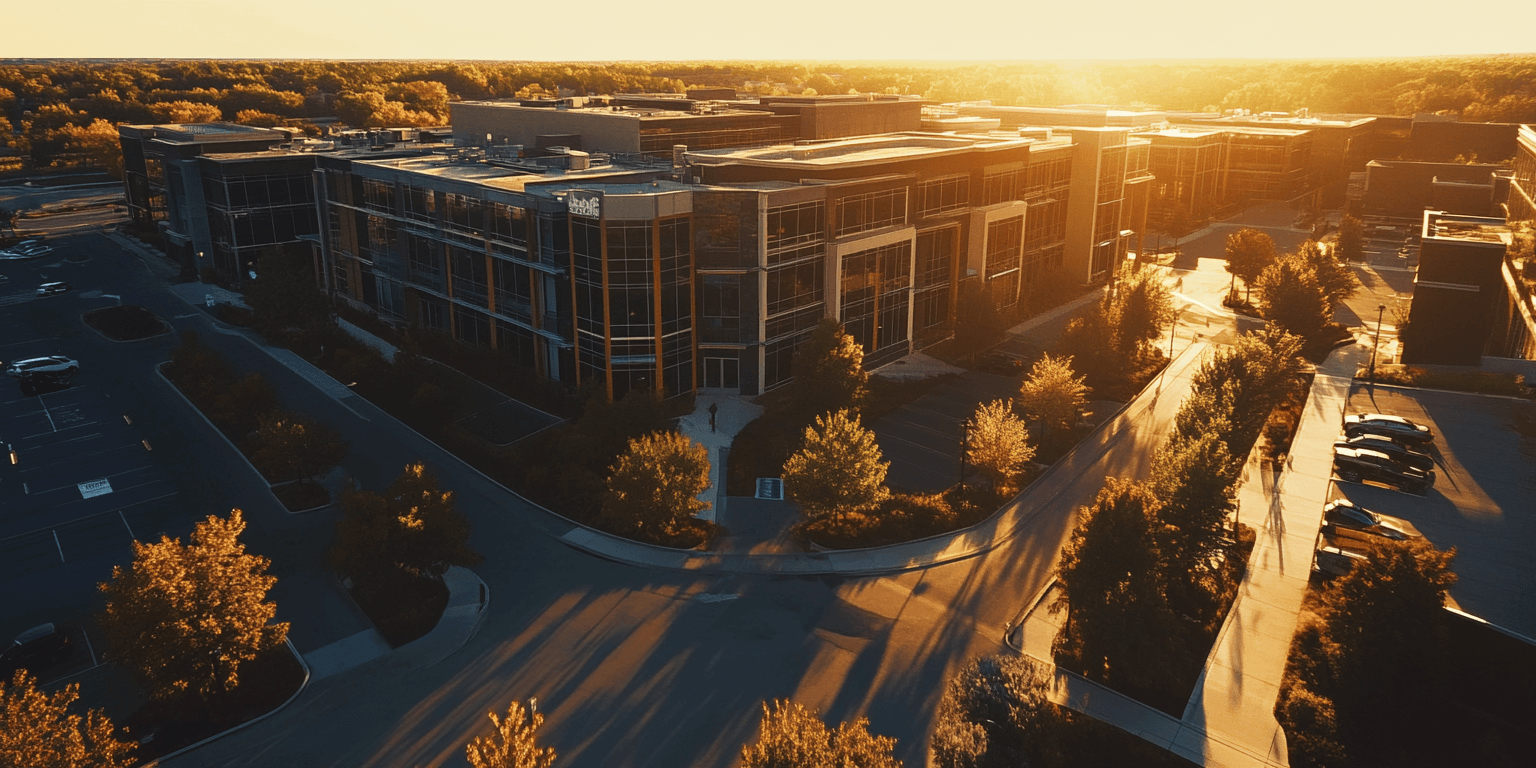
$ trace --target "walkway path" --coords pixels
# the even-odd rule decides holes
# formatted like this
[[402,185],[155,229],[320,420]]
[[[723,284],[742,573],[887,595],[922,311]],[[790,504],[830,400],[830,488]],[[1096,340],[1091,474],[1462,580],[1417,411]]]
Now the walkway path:
[[[1355,370],[1366,351],[1357,345],[1336,351],[1318,369],[1286,464],[1277,476],[1253,455],[1244,469],[1238,495],[1240,521],[1256,529],[1257,537],[1247,573],[1182,717],[1178,719],[1079,676],[1058,669],[1053,699],[1058,703],[1114,725],[1207,767],[1245,766],[1280,767],[1289,765],[1285,735],[1273,715],[1291,642],[1309,580],[1313,554],[1332,475],[1331,447],[1339,428]],[[1010,633],[1011,646],[1050,664],[1050,645],[1059,620],[1041,608],[1027,611],[1028,618]]]
[[[710,487],[699,498],[710,503],[711,507],[699,513],[697,517],[715,522],[724,509],[727,494],[725,485],[727,452],[736,435],[750,422],[762,414],[764,409],[745,396],[722,393],[715,394],[705,390],[695,396],[695,411],[680,418],[678,426],[679,432],[708,449],[710,465]],[[717,408],[711,423],[710,407]]]

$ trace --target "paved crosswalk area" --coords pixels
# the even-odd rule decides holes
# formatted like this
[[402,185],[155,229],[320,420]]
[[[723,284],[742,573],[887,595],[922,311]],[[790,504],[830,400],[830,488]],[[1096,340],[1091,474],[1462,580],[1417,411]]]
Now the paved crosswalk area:
[[82,374],[72,386],[46,387],[30,395],[9,379],[0,379],[0,460],[5,466],[0,475],[0,581],[39,571],[74,560],[127,547],[136,536],[147,537],[154,510],[177,492],[128,416],[119,412],[103,391]]

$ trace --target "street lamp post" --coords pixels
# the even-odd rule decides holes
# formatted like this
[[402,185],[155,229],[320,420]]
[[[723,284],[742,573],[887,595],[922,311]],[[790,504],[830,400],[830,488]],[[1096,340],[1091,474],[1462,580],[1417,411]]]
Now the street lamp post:
[[970,424],[968,419],[960,422],[961,436],[960,473],[959,483],[963,489],[967,466],[969,428]]
[[1368,380],[1371,385],[1374,386],[1374,374],[1376,365],[1377,351],[1379,347],[1379,342],[1381,330],[1382,318],[1385,308],[1385,304],[1378,304],[1378,322],[1376,328],[1369,367]]
[[1178,322],[1183,309],[1175,309],[1175,317],[1170,324],[1170,340],[1168,357],[1170,362],[1172,361],[1174,354],[1175,333]]

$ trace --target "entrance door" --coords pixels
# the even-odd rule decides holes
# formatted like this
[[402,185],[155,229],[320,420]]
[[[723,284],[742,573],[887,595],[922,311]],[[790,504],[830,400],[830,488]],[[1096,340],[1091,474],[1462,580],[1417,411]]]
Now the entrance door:
[[704,357],[704,387],[708,389],[739,389],[738,372],[739,361],[735,358]]

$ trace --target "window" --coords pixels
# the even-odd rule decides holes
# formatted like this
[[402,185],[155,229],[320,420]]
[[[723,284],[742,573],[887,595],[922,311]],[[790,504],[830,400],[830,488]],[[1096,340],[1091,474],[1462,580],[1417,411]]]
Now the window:
[[528,213],[526,209],[498,203],[491,204],[492,224],[490,236],[495,240],[516,245],[526,246],[528,237]]
[[436,198],[433,190],[414,186],[406,185],[406,216],[415,220],[431,224],[436,222]]
[[393,198],[393,185],[387,182],[370,179],[362,179],[363,207],[383,213],[394,213]]
[[905,187],[846,196],[837,200],[837,236],[839,237],[905,223],[906,219],[907,191]]
[[701,320],[700,339],[705,342],[736,343],[740,342],[740,277],[733,275],[704,275],[701,282],[700,293]]
[[485,228],[485,203],[480,200],[452,193],[445,195],[445,223],[449,230],[476,236],[483,236]]
[[944,229],[919,233],[916,239],[916,272],[915,287],[926,288],[950,284],[955,262],[956,243],[959,230],[951,227]]
[[989,172],[985,173],[983,180],[983,189],[982,204],[990,206],[1006,201],[1023,199],[1023,192],[1020,182],[1020,178],[1023,172],[1017,169],[1012,170]]
[[867,352],[885,349],[907,340],[912,250],[910,244],[904,242],[853,253],[843,259],[842,270],[841,318],[846,330]]
[[767,247],[770,252],[822,239],[825,226],[825,202],[817,201],[769,208],[767,214]]
[[822,260],[818,259],[783,267],[772,268],[767,274],[766,311],[768,315],[775,315],[822,301],[824,273]]
[[333,282],[336,293],[350,294],[347,267],[338,264],[334,267],[333,274]]
[[960,174],[938,178],[918,184],[917,192],[919,217],[927,217],[966,208],[969,204],[969,174]]
[[992,299],[1001,306],[1010,306],[1017,302],[1021,276],[1023,221],[1022,216],[989,223],[987,229],[985,268],[987,282],[992,290]]

